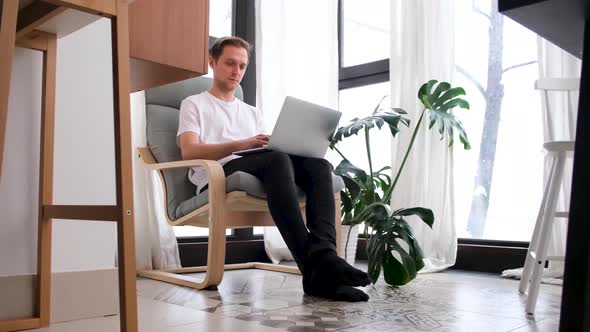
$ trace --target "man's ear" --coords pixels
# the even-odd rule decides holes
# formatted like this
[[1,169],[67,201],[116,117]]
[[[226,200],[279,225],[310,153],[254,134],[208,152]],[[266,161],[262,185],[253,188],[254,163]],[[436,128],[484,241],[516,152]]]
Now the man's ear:
[[213,69],[215,68],[216,62],[214,58],[210,56],[209,57],[209,66]]

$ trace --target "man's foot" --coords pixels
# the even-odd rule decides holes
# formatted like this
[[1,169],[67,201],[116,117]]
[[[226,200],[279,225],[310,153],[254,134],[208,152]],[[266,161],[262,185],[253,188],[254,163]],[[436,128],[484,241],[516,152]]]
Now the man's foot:
[[369,285],[371,281],[367,273],[355,268],[349,264],[343,259],[332,252],[321,252],[310,257],[308,261],[311,269],[315,270],[322,278],[330,280],[335,283],[340,285],[356,287]]
[[317,274],[317,270],[312,272],[306,272],[303,277],[303,289],[306,294],[309,295],[321,297],[332,300],[339,301],[355,302],[368,301],[369,297],[367,294],[360,290],[350,286],[344,285],[339,285],[334,282],[321,277]]

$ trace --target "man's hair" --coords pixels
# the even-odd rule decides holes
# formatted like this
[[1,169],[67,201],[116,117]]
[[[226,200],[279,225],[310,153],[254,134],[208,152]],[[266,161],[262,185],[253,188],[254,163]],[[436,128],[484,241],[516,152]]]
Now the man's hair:
[[247,52],[249,59],[251,50],[251,46],[248,42],[243,39],[239,37],[223,37],[217,39],[210,48],[209,54],[216,62],[221,55],[223,51],[224,47],[230,45],[244,48]]

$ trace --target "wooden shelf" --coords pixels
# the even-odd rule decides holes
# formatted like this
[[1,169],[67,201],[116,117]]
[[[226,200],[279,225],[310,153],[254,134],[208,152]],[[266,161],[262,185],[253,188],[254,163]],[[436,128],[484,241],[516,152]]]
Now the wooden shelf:
[[[129,6],[129,43],[131,92],[138,91],[206,74],[208,70],[208,61],[209,33],[208,28],[209,0],[135,0]],[[19,13],[17,27],[17,39],[24,39],[35,30],[51,33],[60,38],[76,31],[94,22],[104,16],[109,16],[113,5],[111,0],[105,2],[90,0],[22,0],[19,4]],[[80,11],[59,5],[76,3],[81,1],[96,2],[95,8],[105,10],[98,15]]]
[[[100,19],[101,16],[59,5],[54,3],[61,3],[66,1],[58,1],[20,0],[17,23],[17,31],[16,36],[17,40],[24,38],[35,30],[50,33],[55,35],[59,38],[66,36]],[[0,9],[3,2],[3,0],[0,0]]]
[[136,0],[129,7],[129,28],[131,67],[131,91],[137,91],[202,75],[207,73],[208,65],[208,26],[209,0],[176,0],[172,1],[154,0]]

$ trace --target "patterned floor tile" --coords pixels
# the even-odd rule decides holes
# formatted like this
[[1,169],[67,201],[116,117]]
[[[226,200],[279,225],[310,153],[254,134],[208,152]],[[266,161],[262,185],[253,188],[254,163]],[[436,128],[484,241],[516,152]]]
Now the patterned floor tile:
[[[526,297],[517,291],[518,281],[502,279],[495,275],[449,271],[433,274],[422,274],[406,286],[390,287],[381,280],[376,285],[360,288],[370,295],[369,302],[356,303],[334,302],[304,294],[301,288],[301,276],[260,270],[239,270],[225,272],[224,280],[217,291],[200,291],[141,279],[138,284],[139,294],[160,301],[183,306],[205,312],[217,319],[230,319],[280,331],[479,331],[508,331],[526,327],[533,328],[544,319],[558,319],[561,291],[560,287],[543,285],[537,308],[536,316],[527,316],[524,311]],[[203,274],[194,274],[197,278]]]

